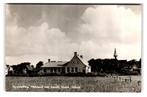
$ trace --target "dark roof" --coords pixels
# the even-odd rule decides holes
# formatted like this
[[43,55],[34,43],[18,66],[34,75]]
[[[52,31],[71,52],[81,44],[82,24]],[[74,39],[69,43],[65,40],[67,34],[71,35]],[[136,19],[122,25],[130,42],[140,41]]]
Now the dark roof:
[[68,63],[72,60],[73,60],[74,57],[75,59],[75,57],[79,59],[82,63],[83,65],[84,63],[84,65],[89,67],[88,62],[89,61],[87,61],[82,58],[78,56],[74,56],[70,61],[66,63],[63,65],[61,66],[65,66],[69,64]]

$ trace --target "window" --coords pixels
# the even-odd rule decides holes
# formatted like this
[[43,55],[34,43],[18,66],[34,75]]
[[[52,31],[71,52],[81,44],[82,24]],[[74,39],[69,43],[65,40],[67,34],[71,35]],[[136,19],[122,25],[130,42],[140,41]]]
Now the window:
[[78,72],[78,68],[76,66],[75,68],[75,72]]
[[74,72],[74,67],[71,67],[71,72]]
[[48,70],[44,69],[44,73],[45,72]]
[[85,73],[85,69],[83,69],[83,73]]
[[62,68],[62,72],[65,72],[65,68]]
[[67,67],[67,72],[71,72],[70,71],[69,69],[71,68]]
[[54,68],[54,72],[57,72],[57,68]]
[[50,70],[51,74],[53,71],[53,69],[51,67]]
[[60,68],[58,68],[58,72],[60,72]]

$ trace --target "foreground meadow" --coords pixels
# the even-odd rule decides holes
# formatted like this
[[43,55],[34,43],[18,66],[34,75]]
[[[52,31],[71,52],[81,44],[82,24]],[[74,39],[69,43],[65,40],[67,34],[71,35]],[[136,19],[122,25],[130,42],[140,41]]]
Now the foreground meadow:
[[[25,91],[46,92],[141,92],[141,77],[139,76],[130,76],[132,77],[127,76],[123,76],[111,77],[113,76],[107,77],[76,77],[58,76],[49,76],[45,77],[6,77],[6,87],[5,85],[6,91]],[[131,81],[130,79],[131,77]]]

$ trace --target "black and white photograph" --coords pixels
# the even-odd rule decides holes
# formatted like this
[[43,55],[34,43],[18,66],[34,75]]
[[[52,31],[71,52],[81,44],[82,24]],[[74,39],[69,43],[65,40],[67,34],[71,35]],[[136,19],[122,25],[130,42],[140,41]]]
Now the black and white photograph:
[[138,3],[123,4],[95,3],[34,3],[7,3],[4,5],[5,27],[5,57],[4,55],[5,63],[5,91],[10,92],[127,92],[140,93],[142,90],[142,54],[141,56],[142,48],[142,4]]

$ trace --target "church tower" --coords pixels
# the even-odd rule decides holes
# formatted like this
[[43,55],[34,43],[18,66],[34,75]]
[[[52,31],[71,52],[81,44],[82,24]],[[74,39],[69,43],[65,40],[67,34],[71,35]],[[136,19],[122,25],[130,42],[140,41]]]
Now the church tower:
[[116,47],[114,50],[114,55],[113,55],[116,60],[117,60],[117,56],[118,56],[116,52]]

